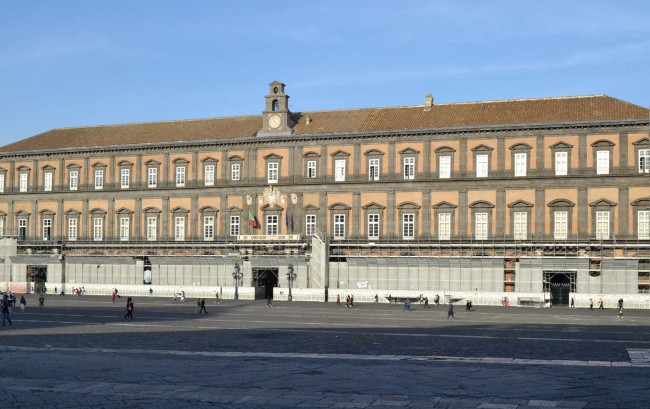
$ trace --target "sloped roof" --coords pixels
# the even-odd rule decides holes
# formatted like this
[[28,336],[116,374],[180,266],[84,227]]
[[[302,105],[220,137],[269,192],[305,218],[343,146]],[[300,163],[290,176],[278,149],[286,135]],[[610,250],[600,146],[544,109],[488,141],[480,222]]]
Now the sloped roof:
[[[326,134],[393,131],[510,125],[604,121],[649,118],[648,109],[604,95],[565,97],[441,104],[434,104],[428,112],[423,105],[403,107],[372,108],[291,113],[294,120],[293,135]],[[0,152],[9,152],[138,144],[230,139],[251,137],[255,136],[262,126],[262,115],[247,116],[96,126],[56,129],[1,147]]]

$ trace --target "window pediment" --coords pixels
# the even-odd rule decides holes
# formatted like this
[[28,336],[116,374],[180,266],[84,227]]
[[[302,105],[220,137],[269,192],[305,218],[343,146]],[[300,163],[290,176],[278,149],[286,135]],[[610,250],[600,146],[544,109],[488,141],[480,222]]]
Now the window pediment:
[[237,212],[242,212],[242,209],[236,206],[232,206],[228,208],[228,212],[236,213]]
[[422,207],[421,206],[413,202],[402,202],[404,203],[400,203],[397,207],[397,209],[404,210],[418,210]]
[[575,207],[574,203],[568,200],[564,199],[558,199],[551,201],[548,205],[548,207]]
[[526,201],[522,200],[516,200],[516,201],[509,204],[508,205],[509,208],[530,208],[534,207],[534,205]]
[[369,150],[364,153],[364,156],[383,156],[384,154],[384,153],[376,149],[373,149]]
[[530,144],[522,143],[518,143],[513,145],[508,149],[515,151],[521,151],[528,150],[532,150],[532,146],[528,145]]
[[117,165],[121,167],[128,167],[133,166],[133,163],[127,160],[119,161]]
[[589,204],[590,207],[612,207],[617,205],[617,203],[615,203],[609,200],[605,199],[599,199]]
[[185,158],[178,158],[176,159],[175,159],[171,162],[175,165],[185,165],[189,163],[189,162],[190,161]]
[[350,206],[347,205],[342,203],[336,203],[329,206],[328,210],[337,210],[341,211],[342,210],[347,211],[351,209]]
[[129,215],[134,213],[134,212],[128,209],[123,207],[115,211],[116,214]]
[[45,172],[50,172],[55,170],[55,168],[50,165],[46,165],[40,168]]
[[350,153],[340,150],[337,151],[331,154],[332,157],[349,157],[350,155]]
[[56,213],[51,210],[48,209],[44,209],[39,211],[39,214],[43,216],[52,216],[56,214]]
[[455,205],[449,202],[445,201],[442,201],[432,206],[433,208],[438,209],[453,209],[457,208],[457,205]]
[[647,138],[643,138],[635,142],[633,142],[633,145],[637,146],[638,145],[645,146],[650,145],[650,139],[646,137]]
[[148,207],[142,210],[144,211],[142,212],[147,213],[161,213],[163,212],[159,209],[154,207]]
[[308,206],[304,206],[303,209],[306,212],[315,212],[319,210],[320,210],[320,208],[316,206],[312,205],[306,205]]
[[229,161],[242,161],[244,160],[241,156],[237,155],[233,155],[228,158]]
[[189,213],[189,210],[186,209],[180,206],[178,206],[174,208],[169,212],[174,213]]
[[434,150],[434,152],[438,154],[451,153],[455,152],[455,149],[452,148],[448,146],[443,146]]
[[206,212],[218,212],[218,209],[212,206],[205,206],[199,209],[199,211],[203,213]]
[[367,210],[365,211],[372,210],[370,211],[374,210],[378,211],[379,210],[384,210],[386,207],[382,205],[378,204],[374,202],[372,202],[363,206],[362,205],[362,209]]
[[476,201],[469,205],[469,208],[494,208],[495,206],[491,203],[486,201],[480,200],[478,201]]
[[483,144],[481,144],[471,149],[474,152],[489,152],[494,150],[494,148],[488,146]]
[[615,144],[608,140],[599,140],[591,144],[591,147],[611,147],[615,146]]
[[550,146],[551,149],[569,149],[573,148],[573,145],[560,141]]
[[404,155],[416,155],[420,153],[421,152],[412,148],[406,148],[400,151],[399,150],[399,154]]
[[151,159],[143,163],[147,166],[159,166],[161,163],[155,160]]
[[272,153],[265,156],[264,157],[265,160],[279,160],[283,159],[283,157],[277,154],[273,153]]
[[303,154],[303,158],[319,158],[321,155],[318,153],[311,151]]
[[209,156],[202,159],[201,160],[202,163],[217,163],[218,161],[218,160],[212,157]]

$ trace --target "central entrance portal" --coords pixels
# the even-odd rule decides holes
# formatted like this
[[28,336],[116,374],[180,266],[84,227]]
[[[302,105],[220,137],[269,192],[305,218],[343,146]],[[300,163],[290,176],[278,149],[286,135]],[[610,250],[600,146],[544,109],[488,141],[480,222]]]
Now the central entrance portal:
[[253,275],[255,282],[255,298],[258,299],[262,298],[267,300],[269,297],[273,297],[273,288],[278,287],[279,281],[279,272],[278,268],[260,267],[253,267]]
[[47,292],[46,291],[47,273],[47,266],[35,265],[28,265],[27,268],[27,281],[33,283],[34,294],[43,293]]
[[551,299],[551,305],[557,306],[558,305],[569,305],[570,293],[575,293],[576,289],[576,271],[544,271],[543,283],[544,285],[544,292],[550,293]]

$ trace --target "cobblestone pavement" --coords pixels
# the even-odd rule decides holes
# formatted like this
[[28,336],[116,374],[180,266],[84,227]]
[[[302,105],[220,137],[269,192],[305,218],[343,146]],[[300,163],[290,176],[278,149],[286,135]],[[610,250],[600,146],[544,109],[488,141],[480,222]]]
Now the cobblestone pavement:
[[265,301],[225,301],[207,304],[209,314],[196,314],[196,299],[178,305],[155,297],[135,298],[135,320],[124,321],[125,297],[114,304],[106,297],[47,297],[43,312],[34,307],[37,300],[31,295],[26,312],[11,313],[13,325],[0,328],[1,401],[10,407],[205,408],[394,408],[398,407],[511,409],[538,408],[650,408],[650,311],[626,311],[624,319],[618,319],[614,310],[503,308],[480,307],[472,312],[457,311],[456,320],[447,320],[444,305],[426,309],[417,304],[411,313],[396,305],[363,304],[351,309],[326,303],[279,303],[268,309]]

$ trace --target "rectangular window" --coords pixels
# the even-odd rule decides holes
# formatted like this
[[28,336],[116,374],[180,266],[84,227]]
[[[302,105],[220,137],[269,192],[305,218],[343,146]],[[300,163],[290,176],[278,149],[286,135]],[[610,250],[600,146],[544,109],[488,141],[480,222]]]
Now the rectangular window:
[[153,217],[149,216],[148,218],[147,216],[147,240],[149,241],[153,241],[157,240],[157,217]]
[[157,174],[158,169],[156,168],[148,168],[148,188],[156,188],[157,186],[157,178],[158,180]]
[[340,182],[345,181],[346,173],[346,161],[344,160],[336,160],[335,163],[335,181]]
[[488,175],[488,155],[486,154],[479,154],[481,155],[476,155],[476,177],[487,177]]
[[608,211],[596,211],[596,239],[602,240],[606,240],[610,238],[609,225],[609,215],[610,215]]
[[278,235],[278,216],[276,215],[267,215],[266,220],[266,235],[274,236]]
[[5,235],[4,230],[4,221],[5,219],[0,217],[0,237]]
[[28,180],[28,174],[26,173],[20,173],[19,178],[19,188],[20,192],[27,192]]
[[554,214],[554,238],[563,240],[568,238],[568,213],[565,211],[555,211]]
[[121,183],[121,188],[124,189],[128,189],[130,185],[130,169],[121,169],[121,179],[120,177]]
[[176,187],[184,187],[185,185],[185,172],[186,168],[183,166],[178,166],[176,169]]
[[48,191],[48,192],[52,191],[53,187],[53,173],[51,172],[47,172],[45,173],[44,174],[44,191]]
[[316,225],[316,215],[310,214],[306,216],[306,222],[305,227],[306,225],[306,232],[305,230],[306,235],[313,235],[315,231]]
[[488,240],[488,213],[475,213],[475,239],[480,240]]
[[279,163],[275,162],[269,162],[267,165],[267,171],[268,183],[278,183],[279,173]]
[[514,155],[515,167],[515,176],[518,177],[522,177],[526,176],[527,170],[527,154],[525,153],[515,153]]
[[24,240],[26,239],[27,235],[27,219],[19,219],[18,222],[18,235],[19,239]]
[[341,214],[335,214],[334,217],[334,238],[337,239],[344,239],[345,237],[345,215]]
[[6,174],[2,173],[0,175],[0,193],[3,193],[5,190],[5,175]]
[[439,177],[442,178],[450,178],[451,174],[451,156],[440,156],[439,159]]
[[450,240],[451,236],[451,213],[439,213],[438,216],[438,238],[441,240]]
[[119,222],[120,224],[120,241],[128,241],[130,236],[130,218],[128,217],[121,217]]
[[99,169],[101,170],[95,170],[95,184],[94,182],[95,188],[96,190],[103,189],[103,177],[104,173],[103,170]]
[[638,211],[638,223],[637,230],[639,239],[650,239],[650,211]]
[[414,179],[415,175],[415,158],[413,157],[405,157],[404,160],[403,169],[403,173],[404,179],[409,180],[410,180]]
[[650,173],[650,149],[640,149],[639,152],[639,173]]
[[380,171],[379,167],[380,163],[379,159],[370,159],[369,162],[369,170],[368,174],[369,176],[369,180],[374,181],[379,180],[379,175]]
[[406,240],[414,239],[415,219],[415,214],[403,214],[402,221],[402,231],[403,239],[408,239]]
[[205,165],[204,170],[204,182],[205,186],[213,186],[215,181],[215,166],[211,164],[209,165]]
[[49,240],[51,239],[52,219],[43,219],[43,226],[42,239],[45,240]]
[[231,216],[230,219],[230,235],[232,236],[236,236],[240,235],[240,216]]
[[602,174],[609,174],[609,151],[597,151],[597,174],[601,175]]
[[527,212],[514,212],[514,240],[523,240],[527,239]]
[[203,230],[203,237],[205,241],[210,241],[214,240],[214,216],[206,216],[204,217]]
[[174,221],[174,237],[175,241],[184,241],[185,237],[185,217],[179,216],[180,217],[175,217]]
[[76,191],[78,188],[79,172],[77,171],[70,171],[69,174],[69,187],[71,191]]
[[101,241],[103,238],[103,218],[93,218],[93,240],[96,241]]
[[311,160],[307,162],[307,177],[310,178],[316,178],[317,176],[317,163],[315,160]]
[[235,163],[231,165],[231,180],[234,181],[239,181],[241,176],[241,166],[239,163]]
[[566,152],[555,152],[555,175],[567,175],[568,173],[568,153]]
[[379,237],[379,214],[369,214],[368,217],[368,232],[367,234],[369,239],[378,239]]
[[78,219],[74,218],[70,218],[72,219],[68,219],[68,240],[71,241],[76,241],[78,237]]

